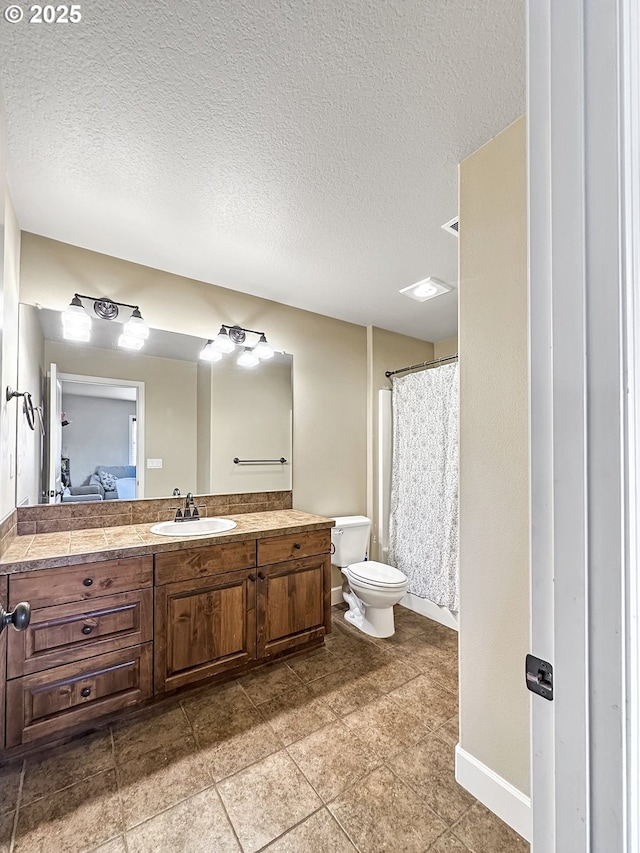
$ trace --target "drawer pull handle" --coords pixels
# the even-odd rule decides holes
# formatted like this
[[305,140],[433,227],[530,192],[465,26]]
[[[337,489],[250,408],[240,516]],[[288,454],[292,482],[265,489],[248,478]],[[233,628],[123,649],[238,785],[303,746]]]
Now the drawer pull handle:
[[301,544],[299,543],[295,543],[294,545],[294,549],[299,549],[301,548]]
[[82,627],[82,634],[87,635],[89,635],[92,631],[94,626],[86,625]]
[[258,574],[258,578],[262,580],[263,580],[267,577],[266,576],[263,572],[259,572]]
[[93,579],[91,578],[86,578],[83,580],[83,584],[85,587],[89,587],[93,585]]
[[91,688],[89,687],[85,687],[81,689],[81,695],[84,699],[85,698],[89,697],[91,693]]

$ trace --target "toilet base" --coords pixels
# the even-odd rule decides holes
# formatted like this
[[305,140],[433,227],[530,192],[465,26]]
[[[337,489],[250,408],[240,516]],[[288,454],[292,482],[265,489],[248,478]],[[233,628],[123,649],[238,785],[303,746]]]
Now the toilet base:
[[[366,634],[376,638],[387,638],[393,636],[395,632],[393,606],[378,608],[365,605],[351,593],[343,593],[345,600],[350,605],[350,609],[344,613],[345,620]],[[360,607],[353,608],[348,597],[355,597]]]

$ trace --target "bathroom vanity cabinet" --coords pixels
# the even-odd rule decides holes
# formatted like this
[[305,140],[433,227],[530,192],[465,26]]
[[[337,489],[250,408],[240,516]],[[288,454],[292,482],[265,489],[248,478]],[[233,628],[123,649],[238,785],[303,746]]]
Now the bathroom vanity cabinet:
[[[242,667],[321,642],[329,623],[330,589],[329,530],[218,545],[156,556],[155,632],[155,689],[157,693],[178,689]],[[302,555],[299,559],[288,559],[292,553]]]
[[29,601],[32,607],[31,623],[25,632],[7,631],[0,634],[0,715],[7,710],[6,725],[0,716],[0,748],[9,755],[33,745],[39,746],[87,729],[132,707],[142,706],[175,691],[212,680],[224,679],[285,655],[319,646],[330,625],[330,528],[283,535],[260,535],[216,543],[195,544],[193,539],[183,541],[178,548],[140,556],[17,572],[0,578],[0,598],[13,607],[19,601]]
[[9,600],[11,607],[25,599],[32,604],[31,623],[25,632],[7,631],[6,748],[15,747],[35,741],[50,739],[93,722],[97,718],[148,700],[152,695],[153,624],[152,619],[153,557],[142,557],[91,563],[15,574],[9,577]]

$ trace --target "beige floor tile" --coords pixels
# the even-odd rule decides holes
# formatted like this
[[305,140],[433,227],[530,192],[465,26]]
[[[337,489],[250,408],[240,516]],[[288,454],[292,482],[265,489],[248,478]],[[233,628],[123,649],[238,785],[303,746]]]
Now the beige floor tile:
[[403,781],[407,783],[427,804],[435,813],[449,824],[453,823],[465,813],[474,803],[474,798],[455,781],[454,758],[454,748],[435,735],[430,735],[420,742],[404,751],[391,760],[389,765]]
[[194,796],[127,832],[128,853],[240,853],[240,848],[215,789],[210,788]]
[[[429,850],[429,853],[469,853],[468,848],[459,841],[450,831],[441,836],[438,840]],[[491,853],[493,852],[488,850],[483,853]]]
[[326,853],[356,853],[355,848],[326,809],[322,809],[312,815],[292,830],[264,849],[264,853]]
[[302,685],[259,705],[258,709],[263,717],[270,725],[283,744],[288,745],[336,720],[336,716],[324,702],[313,695],[308,688]]
[[385,695],[377,700],[343,718],[345,725],[352,730],[356,737],[382,758],[387,759],[422,739],[428,732],[426,727],[406,709],[399,713],[397,704]]
[[423,634],[427,632],[430,626],[436,624],[432,621],[411,610],[400,605],[394,606],[394,621],[397,626],[407,633],[414,635]]
[[383,767],[375,770],[360,783],[347,791],[330,804],[329,808],[347,834],[361,853],[401,853],[423,853],[446,830],[446,825],[424,805],[417,795],[387,768]]
[[458,714],[439,727],[436,731],[439,737],[454,746],[459,742],[459,721]]
[[385,693],[389,692],[399,687],[419,675],[420,671],[412,665],[393,655],[388,655],[386,660],[380,662],[371,673],[379,690]]
[[530,847],[528,843],[481,804],[475,803],[452,829],[453,833],[464,843],[471,853],[525,853],[529,853]]
[[218,723],[227,719],[233,719],[236,714],[253,709],[253,704],[237,682],[231,682],[207,689],[181,702],[189,720],[194,727],[205,727],[212,723]]
[[292,760],[285,752],[279,752],[229,778],[218,784],[218,789],[242,846],[244,853],[254,853],[301,821],[323,804]]
[[347,664],[338,657],[325,648],[321,648],[295,658],[287,662],[289,666],[303,682],[309,682],[333,672],[340,670]]
[[22,761],[5,766],[0,767],[0,814],[10,811],[14,811],[17,804],[23,765]]
[[404,713],[412,714],[424,724],[428,729],[432,730],[438,727],[458,713],[457,697],[423,675],[408,682],[404,685],[388,694],[391,699],[401,707]]
[[37,758],[28,758],[26,762],[21,804],[23,805],[67,787],[95,774],[115,767],[111,736],[108,730],[104,733],[87,737],[50,751]]
[[426,675],[433,681],[440,684],[452,692],[458,692],[458,660],[455,652],[443,650],[424,640],[423,636],[414,636],[407,642],[402,644],[396,648],[395,653]]
[[301,680],[286,664],[282,663],[265,668],[241,678],[239,682],[253,703],[259,704],[268,700],[301,684]]
[[117,725],[112,727],[116,762],[121,763],[142,756],[151,751],[158,748],[170,749],[174,747],[179,752],[182,748],[182,741],[191,734],[191,727],[181,707],[177,706],[160,712],[152,716],[141,716],[134,721]]
[[123,829],[114,769],[89,778],[70,787],[34,802],[20,809],[14,851],[18,853],[74,853],[91,849],[122,833]]
[[91,853],[127,853],[124,836],[119,836],[94,849]]
[[162,748],[119,765],[117,772],[117,777],[125,824],[127,830],[164,810],[208,787],[212,784],[212,778],[202,755],[195,751],[195,741],[187,738],[184,742],[184,750],[180,755],[171,750],[168,755]]
[[206,723],[199,723],[194,727],[200,752],[215,781],[225,778],[281,749],[282,743],[273,729],[263,718],[256,708],[252,707],[248,710],[240,711],[233,716]]
[[6,812],[0,816],[0,853],[9,853],[11,844],[11,839],[14,821],[14,812]]
[[363,743],[342,723],[338,722],[324,728],[289,747],[288,751],[309,781],[326,803],[351,786],[373,769],[380,764],[380,759],[370,748]]
[[339,716],[343,716],[366,704],[379,698],[383,694],[372,675],[362,675],[348,668],[326,676],[310,683],[308,688],[317,696],[323,699],[333,712]]

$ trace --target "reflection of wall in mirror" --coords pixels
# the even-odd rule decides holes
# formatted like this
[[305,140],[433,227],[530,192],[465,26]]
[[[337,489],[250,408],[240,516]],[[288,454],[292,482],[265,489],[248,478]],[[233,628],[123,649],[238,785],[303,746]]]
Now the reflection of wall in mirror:
[[[184,492],[195,489],[196,477],[196,365],[189,362],[121,351],[82,346],[82,358],[78,359],[79,349],[77,345],[48,341],[44,342],[46,362],[55,362],[60,372],[145,382],[145,457],[163,459],[163,468],[145,470],[144,498],[169,496],[176,486]],[[106,464],[100,459],[94,464]]]
[[[37,307],[20,304],[19,311],[18,388],[28,390],[32,395],[34,405],[42,406],[44,401],[45,371],[44,337],[39,323]],[[16,505],[38,504],[43,486],[42,477],[42,457],[43,451],[41,431],[37,419],[35,431],[29,428],[25,418],[19,416],[17,427],[17,452]]]
[[[291,489],[291,434],[292,424],[291,371],[290,357],[277,355],[271,360],[265,361],[250,369],[238,366],[232,357],[211,366],[211,448],[210,453],[211,491],[218,493],[238,493]],[[286,458],[287,463],[236,464],[232,461],[236,457],[243,459],[273,459]]]

